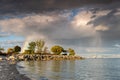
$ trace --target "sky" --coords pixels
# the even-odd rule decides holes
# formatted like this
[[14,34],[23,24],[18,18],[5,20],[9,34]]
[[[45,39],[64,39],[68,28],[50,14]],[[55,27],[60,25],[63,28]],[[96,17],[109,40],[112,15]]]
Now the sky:
[[104,54],[112,54],[116,55],[120,54],[120,5],[120,1],[118,0],[0,0],[0,46],[6,48],[15,46],[16,44],[22,46],[20,47],[25,47],[28,42],[33,40],[42,39],[46,41],[46,46],[50,47],[54,45],[59,45],[65,48],[65,49],[70,48],[76,49],[75,50],[77,54],[88,54],[92,55],[97,54],[97,55]]

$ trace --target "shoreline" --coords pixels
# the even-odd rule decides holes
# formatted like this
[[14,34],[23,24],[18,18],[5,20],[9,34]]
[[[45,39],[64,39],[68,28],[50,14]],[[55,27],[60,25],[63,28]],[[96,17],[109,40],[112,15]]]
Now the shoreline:
[[20,74],[16,67],[17,65],[16,64],[18,63],[13,63],[9,61],[5,60],[1,60],[3,61],[0,61],[0,80],[32,80],[23,74]]
[[[17,69],[17,67],[20,67],[16,64],[21,61],[20,57],[19,59],[15,59],[15,57],[11,56],[13,57],[9,60],[6,59],[8,58],[1,56],[2,59],[0,61],[0,73],[1,71],[0,75],[0,77],[1,75],[0,80],[32,80],[29,78],[24,74],[20,74],[20,73]],[[47,55],[41,55],[43,56],[39,56],[38,59],[41,60],[40,57],[43,57],[42,61],[43,60],[77,60],[82,59],[82,57],[76,56],[63,56],[53,55],[55,56]],[[36,61],[34,60],[36,57],[36,56],[35,54],[33,58],[33,54],[32,56],[32,58],[31,60],[31,56],[29,56],[26,58],[24,59],[30,58],[30,60]],[[24,61],[26,60],[22,60]]]
[[[83,57],[76,55],[47,55],[33,54],[21,54],[17,56],[17,60],[20,61],[27,61],[34,60],[32,61],[46,60],[46,61],[51,60],[78,60],[85,59]],[[14,58],[13,57],[13,59],[14,59]]]

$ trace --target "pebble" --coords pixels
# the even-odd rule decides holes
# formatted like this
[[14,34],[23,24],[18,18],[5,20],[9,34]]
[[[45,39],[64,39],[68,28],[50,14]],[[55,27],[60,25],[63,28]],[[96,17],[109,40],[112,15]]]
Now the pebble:
[[1,61],[0,64],[0,80],[30,80],[30,79],[21,74],[20,75],[16,68],[16,64],[9,64],[9,62],[7,61]]

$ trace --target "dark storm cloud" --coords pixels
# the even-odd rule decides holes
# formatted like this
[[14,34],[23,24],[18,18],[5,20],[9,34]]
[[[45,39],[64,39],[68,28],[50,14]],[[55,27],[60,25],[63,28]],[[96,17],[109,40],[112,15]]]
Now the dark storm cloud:
[[[105,31],[97,31],[99,32],[101,36],[103,41],[104,41],[105,45],[107,43],[109,45],[113,45],[113,43],[119,43],[120,37],[119,33],[120,35],[120,5],[119,7],[120,3],[113,3],[115,4],[111,3],[113,4],[106,5],[92,9],[91,10],[92,14],[93,12],[93,16],[90,18],[92,18],[95,20],[91,20],[88,24],[92,24],[95,26],[93,27],[101,26],[101,25],[109,29]],[[109,10],[110,12],[108,14],[97,17],[97,13],[101,11],[106,11],[104,10]]]
[[0,0],[0,12],[1,14],[10,13],[29,13],[33,12],[38,13],[44,11],[60,10],[67,9],[77,8],[88,5],[95,4],[103,4],[107,5],[111,3],[118,2],[120,1],[118,0]]
[[95,45],[92,46],[91,43],[92,43],[93,39],[94,38],[88,37],[90,38],[86,37],[88,38],[85,37],[84,38],[80,38],[76,39],[77,38],[73,39],[56,39],[55,42],[57,44],[62,44],[70,46],[78,46],[87,47],[85,46],[89,47],[91,46],[93,47],[97,46]]
[[[26,37],[26,42],[30,40],[35,40],[36,36],[38,39],[38,37],[48,39],[48,41],[53,42],[53,44],[58,44],[66,46],[81,47],[98,47],[102,45],[102,42],[106,44],[112,44],[108,46],[110,46],[115,44],[117,44],[112,42],[115,40],[120,40],[120,27],[119,29],[120,22],[119,24],[120,19],[120,15],[114,15],[118,12],[119,4],[120,6],[120,1],[118,0],[0,0],[0,27],[2,27],[3,31],[10,32],[12,32],[18,35],[22,35]],[[62,11],[66,10],[67,9],[66,14],[68,16],[64,16],[65,12],[60,13],[61,9]],[[98,15],[99,11],[100,12],[104,14],[104,13],[107,15]],[[89,24],[93,24],[93,26],[86,25],[86,24],[89,20]],[[97,27],[102,24],[102,27],[98,27],[97,31],[95,27]],[[75,8],[79,9],[76,11],[71,11]],[[106,14],[106,12],[101,12],[104,11],[108,11],[106,10],[111,11]],[[71,20],[67,19],[72,17],[71,16],[71,12],[73,15]],[[15,15],[13,14],[17,14],[17,16]],[[71,9],[73,9],[72,10],[68,10]],[[5,16],[2,15],[6,14],[5,15]],[[98,32],[99,34],[96,33]]]

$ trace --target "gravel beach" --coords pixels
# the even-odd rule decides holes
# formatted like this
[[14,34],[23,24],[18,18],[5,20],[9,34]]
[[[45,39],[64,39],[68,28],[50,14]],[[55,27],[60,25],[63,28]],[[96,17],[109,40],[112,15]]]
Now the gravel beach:
[[5,60],[1,61],[0,62],[0,80],[31,80],[25,76],[24,75],[19,73],[16,68],[16,64]]

